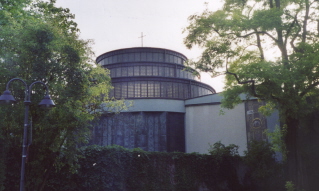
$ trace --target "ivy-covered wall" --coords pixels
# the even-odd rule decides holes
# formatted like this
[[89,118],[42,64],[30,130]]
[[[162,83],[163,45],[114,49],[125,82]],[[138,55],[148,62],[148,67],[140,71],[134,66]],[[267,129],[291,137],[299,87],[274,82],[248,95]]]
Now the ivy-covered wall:
[[64,167],[51,176],[45,190],[50,191],[105,191],[109,190],[114,191],[180,191],[205,191],[210,190],[225,191],[258,190],[255,184],[261,179],[252,179],[249,165],[244,164],[242,158],[235,154],[227,147],[218,145],[218,148],[213,149],[209,155],[205,155],[194,153],[189,154],[181,153],[153,152],[147,152],[140,149],[129,150],[119,146],[110,146],[106,147],[96,146],[91,146],[81,149],[81,157],[78,162],[79,167],[74,174],[69,167]]

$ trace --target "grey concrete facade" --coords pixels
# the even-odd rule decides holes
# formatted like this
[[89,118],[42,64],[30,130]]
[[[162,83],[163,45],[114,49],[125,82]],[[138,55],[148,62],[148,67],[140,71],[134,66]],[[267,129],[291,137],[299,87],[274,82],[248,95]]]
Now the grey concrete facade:
[[[247,143],[252,140],[258,140],[269,141],[264,131],[266,129],[273,131],[277,125],[279,127],[279,116],[278,112],[275,112],[271,115],[267,117],[258,112],[258,108],[264,103],[255,99],[249,100],[245,100],[246,96],[241,96],[243,102],[239,104],[233,109],[229,110],[221,108],[221,101],[223,97],[219,94],[214,94],[185,100],[185,128],[186,152],[190,153],[192,152],[207,153],[210,146],[219,141],[225,145],[234,144],[239,146],[239,154],[243,155],[244,151],[247,150]],[[250,106],[254,108],[254,110],[250,110]],[[259,124],[255,122],[262,122]]]
[[172,112],[176,112],[185,113],[185,104],[184,100],[179,100],[161,99],[136,99],[132,100],[128,100],[128,101],[132,101],[132,106],[128,108],[128,110],[123,112],[130,112],[149,111],[156,111],[160,112],[163,111]]
[[246,126],[245,119],[245,110],[243,102],[234,108],[235,109],[225,111],[224,115],[219,114],[221,109],[219,104],[213,105],[206,104],[200,105],[186,106],[185,124],[186,152],[190,152],[207,153],[210,146],[219,141],[225,145],[234,144],[239,146],[239,153],[243,155],[243,151],[247,148]]

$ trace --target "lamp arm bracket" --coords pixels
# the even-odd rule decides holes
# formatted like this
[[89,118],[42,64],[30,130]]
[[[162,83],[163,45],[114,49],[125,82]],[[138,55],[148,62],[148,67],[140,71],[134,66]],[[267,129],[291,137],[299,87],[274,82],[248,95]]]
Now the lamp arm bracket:
[[50,94],[49,93],[49,90],[46,84],[40,81],[35,81],[37,82],[33,82],[29,87],[29,91],[28,89],[29,93],[29,98],[31,93],[31,88],[32,88],[34,84],[39,83],[45,86],[46,90],[46,95]]

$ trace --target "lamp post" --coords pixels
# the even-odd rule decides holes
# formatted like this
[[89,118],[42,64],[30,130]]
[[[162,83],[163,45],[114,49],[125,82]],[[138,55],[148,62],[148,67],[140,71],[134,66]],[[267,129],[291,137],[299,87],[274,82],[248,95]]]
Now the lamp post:
[[6,86],[6,90],[4,92],[0,97],[0,103],[4,103],[11,104],[16,102],[16,101],[9,90],[9,86],[12,81],[16,81],[17,80],[22,82],[25,86],[25,99],[24,103],[25,107],[24,126],[24,131],[22,147],[22,153],[21,172],[20,187],[20,191],[24,191],[24,186],[25,178],[24,180],[25,174],[25,165],[27,154],[27,135],[29,123],[28,121],[29,113],[29,107],[31,103],[31,90],[32,86],[38,83],[39,83],[45,86],[46,90],[46,94],[43,99],[39,104],[40,107],[45,108],[50,108],[55,106],[54,102],[52,101],[50,97],[48,88],[46,84],[42,82],[39,81],[33,82],[29,87],[26,82],[19,78],[13,78],[8,82]]

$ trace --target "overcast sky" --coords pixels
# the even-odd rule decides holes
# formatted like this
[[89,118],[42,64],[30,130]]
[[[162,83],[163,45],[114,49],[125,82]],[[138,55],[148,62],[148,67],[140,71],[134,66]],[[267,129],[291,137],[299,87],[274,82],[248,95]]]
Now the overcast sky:
[[[69,8],[72,13],[75,14],[75,19],[81,32],[81,39],[91,39],[94,41],[93,50],[96,56],[106,52],[118,49],[142,46],[141,38],[139,38],[143,32],[143,47],[155,47],[169,49],[179,52],[183,54],[190,59],[196,59],[200,54],[200,49],[196,48],[190,50],[185,47],[183,40],[186,35],[182,33],[184,28],[188,26],[188,17],[193,14],[200,13],[206,8],[205,2],[209,2],[208,7],[211,10],[215,10],[221,5],[220,0],[57,0],[57,5],[65,8]],[[222,91],[222,77],[212,79],[206,74],[202,74],[202,82],[209,84],[218,92]]]

